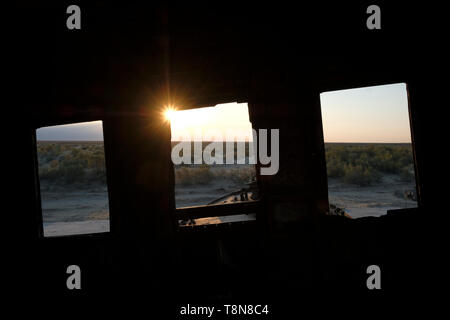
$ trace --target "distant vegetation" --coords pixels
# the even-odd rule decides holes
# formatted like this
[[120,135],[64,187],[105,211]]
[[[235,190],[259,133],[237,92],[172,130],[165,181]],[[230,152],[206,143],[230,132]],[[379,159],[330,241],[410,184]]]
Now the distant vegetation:
[[103,142],[46,142],[38,141],[37,146],[39,169],[39,179],[43,182],[62,184],[85,183],[106,183],[106,173],[104,151],[104,147]]
[[[248,142],[239,142],[241,143],[239,144],[244,143],[244,155],[248,157],[250,154],[250,142],[246,141]],[[227,162],[226,161],[227,144],[226,142],[222,142],[223,159],[223,163]],[[191,142],[190,153],[191,151],[191,163],[195,162],[194,161],[194,148],[195,150],[194,142]],[[232,151],[235,156],[235,162],[238,152],[237,144],[235,141],[232,148],[233,149]],[[203,141],[202,144],[202,152],[204,151],[205,147],[212,143],[211,141]],[[172,141],[172,148],[177,145],[181,141]],[[215,150],[213,150],[211,154],[211,156],[215,156]],[[180,152],[181,157],[183,152]]]
[[[363,186],[374,184],[380,182],[383,176],[387,174],[397,175],[404,182],[414,182],[414,171],[411,144],[349,144],[325,143],[328,178],[338,178],[345,183]],[[106,183],[106,172],[103,142],[46,142],[38,141],[37,145],[40,180],[45,183],[69,184],[78,183]],[[241,183],[246,183],[255,178],[255,170],[253,165],[245,165],[229,167],[215,167],[203,164],[204,165],[187,166],[183,165],[175,167],[176,183],[182,185],[205,184],[209,183],[216,179],[228,179]],[[248,155],[248,145],[245,151]]]
[[398,175],[399,179],[408,182],[414,181],[414,168],[413,163],[412,148],[410,144],[349,144],[325,143],[327,170],[328,178],[338,178],[346,183],[359,185],[361,186],[370,185],[381,181],[383,175],[388,174]]
[[183,186],[199,184],[207,184],[216,179],[226,179],[231,180],[237,183],[245,184],[255,179],[256,173],[254,165],[241,165],[230,168],[223,167],[221,168],[213,168],[213,166],[202,164],[203,165],[183,166],[176,166],[175,171],[175,178],[176,184],[183,185]]
[[[225,179],[233,181],[237,183],[245,184],[255,179],[256,173],[254,165],[245,164],[241,165],[227,166],[219,167],[215,165],[200,164],[198,165],[188,165],[183,164],[175,166],[175,184],[185,186],[201,184],[208,184],[217,179]],[[222,142],[223,152],[223,162],[226,163],[226,143]],[[194,143],[191,141],[191,163],[194,163]],[[245,153],[248,162],[249,150],[249,142],[245,142]],[[237,148],[237,144],[234,143],[233,148],[233,152],[236,162]],[[204,142],[202,144],[202,152],[211,142]],[[172,147],[179,143],[178,141],[172,141]],[[211,156],[215,156],[215,152],[213,151]]]

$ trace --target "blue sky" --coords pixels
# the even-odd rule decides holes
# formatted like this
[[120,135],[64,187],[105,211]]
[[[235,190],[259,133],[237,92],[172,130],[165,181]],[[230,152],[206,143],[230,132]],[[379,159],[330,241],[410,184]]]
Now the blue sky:
[[47,127],[43,127],[36,130],[37,140],[67,141],[103,141],[103,134],[102,121],[94,121],[92,122],[87,122],[65,125]]
[[[324,137],[325,142],[351,142],[406,143],[411,142],[409,121],[407,92],[405,83],[380,86],[325,92],[320,95]],[[198,139],[200,134],[206,140],[211,140],[212,136],[225,136],[227,130],[236,130],[238,136],[244,140],[251,139],[251,126],[248,115],[248,107],[246,103],[229,103],[212,107],[189,110],[176,111],[171,114],[172,140],[180,140],[188,136]],[[82,123],[41,128],[37,130],[37,140],[62,140],[103,141],[102,121],[95,121]],[[163,115],[160,121],[165,121]],[[197,133],[200,127],[202,132]]]
[[381,142],[394,143],[407,143],[411,142],[407,92],[405,83],[397,84],[327,92],[320,94],[324,137],[325,142],[370,142],[377,143]]

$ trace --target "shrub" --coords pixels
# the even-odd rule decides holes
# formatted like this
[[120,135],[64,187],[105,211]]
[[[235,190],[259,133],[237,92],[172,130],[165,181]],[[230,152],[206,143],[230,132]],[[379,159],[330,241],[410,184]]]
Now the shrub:
[[82,182],[84,177],[84,168],[81,163],[74,161],[66,161],[61,164],[60,169],[61,175],[65,183],[66,182],[67,183]]
[[345,168],[344,182],[352,184],[356,184],[362,186],[370,185],[381,180],[381,174],[378,172],[362,166],[361,165],[353,166],[350,165]]
[[194,175],[194,182],[200,184],[206,184],[212,181],[214,177],[214,176],[210,170],[210,167],[206,165],[201,165],[200,167],[195,169],[196,171]]
[[338,160],[329,160],[331,161],[327,162],[327,173],[328,177],[335,178],[340,178],[344,176],[345,175],[345,171],[344,164],[341,162],[336,161]]
[[333,178],[342,178],[345,182],[363,185],[371,184],[380,181],[382,174],[398,174],[404,181],[409,181],[414,178],[414,174],[413,170],[404,168],[413,168],[413,163],[412,150],[411,145],[406,144],[402,145],[382,145],[374,144],[370,145],[342,144],[325,144],[328,177]]
[[213,175],[210,170],[209,166],[203,165],[197,167],[181,167],[175,170],[176,183],[184,185],[201,184],[207,184],[213,180]]
[[41,144],[38,143],[38,152],[39,174],[40,179],[46,181],[53,183],[62,184],[90,182],[95,182],[106,183],[106,172],[103,148],[103,144],[89,144],[53,143],[49,144],[45,143]]
[[231,179],[236,182],[241,183],[248,183],[255,179],[256,177],[256,173],[254,167],[242,167],[240,168],[235,168],[231,173]]
[[402,181],[409,182],[414,182],[415,177],[413,165],[408,165],[404,167],[403,167],[400,174],[400,178]]
[[249,166],[233,168],[229,169],[221,169],[211,170],[211,167],[207,165],[199,165],[197,166],[188,167],[186,166],[178,166],[175,170],[175,174],[176,184],[186,185],[201,184],[206,184],[210,183],[215,179],[228,179],[233,181],[237,183],[247,183],[251,181],[255,178],[255,172],[254,168]]

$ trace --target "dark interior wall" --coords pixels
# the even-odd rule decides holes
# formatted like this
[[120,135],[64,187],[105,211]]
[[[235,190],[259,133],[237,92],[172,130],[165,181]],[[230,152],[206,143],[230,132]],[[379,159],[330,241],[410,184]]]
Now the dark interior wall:
[[[17,274],[15,287],[19,290],[73,294],[65,291],[65,267],[76,262],[86,271],[82,294],[137,292],[148,287],[166,297],[178,291],[180,302],[193,294],[199,299],[222,299],[250,295],[291,298],[312,291],[364,292],[365,266],[377,262],[387,270],[386,288],[412,294],[420,289],[408,281],[424,264],[428,242],[420,235],[422,217],[429,213],[433,187],[429,179],[428,140],[434,136],[426,130],[430,123],[428,98],[432,93],[429,83],[419,74],[423,67],[413,49],[427,37],[421,32],[405,31],[412,17],[403,13],[404,23],[395,23],[389,10],[385,17],[387,31],[372,34],[360,26],[365,6],[330,7],[322,11],[319,6],[305,5],[301,12],[282,6],[275,8],[232,6],[214,8],[192,5],[126,5],[116,6],[99,3],[82,5],[83,26],[79,33],[65,30],[65,4],[45,6],[22,4],[15,14],[18,32],[15,92],[19,122],[14,139],[17,150],[15,188],[20,191],[20,214],[13,216],[18,246],[11,263]],[[259,177],[263,197],[262,228],[243,227],[181,235],[173,225],[174,179],[170,159],[170,128],[161,124],[159,109],[170,101],[182,108],[207,106],[230,101],[248,101],[253,128],[280,128],[280,170],[276,176]],[[323,216],[328,204],[319,96],[324,91],[406,81],[409,89],[422,209],[395,216],[349,221],[336,217]],[[103,119],[111,215],[111,234],[100,237],[69,237],[62,239],[39,239],[37,192],[33,131],[38,126]],[[192,279],[219,275],[220,281],[184,286],[185,270]],[[23,277],[30,265],[33,271],[31,279]]]

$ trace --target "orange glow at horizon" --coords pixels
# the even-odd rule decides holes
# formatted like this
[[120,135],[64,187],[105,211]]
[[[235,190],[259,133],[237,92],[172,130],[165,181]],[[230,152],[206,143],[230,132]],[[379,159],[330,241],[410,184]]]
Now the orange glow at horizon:
[[192,140],[197,141],[201,140],[206,141],[230,141],[231,139],[226,137],[230,134],[238,141],[253,141],[252,128],[249,118],[248,107],[246,103],[227,103],[218,105],[211,107],[205,107],[193,109],[181,110],[177,110],[169,105],[164,112],[164,118],[171,124],[172,141],[187,141]]

